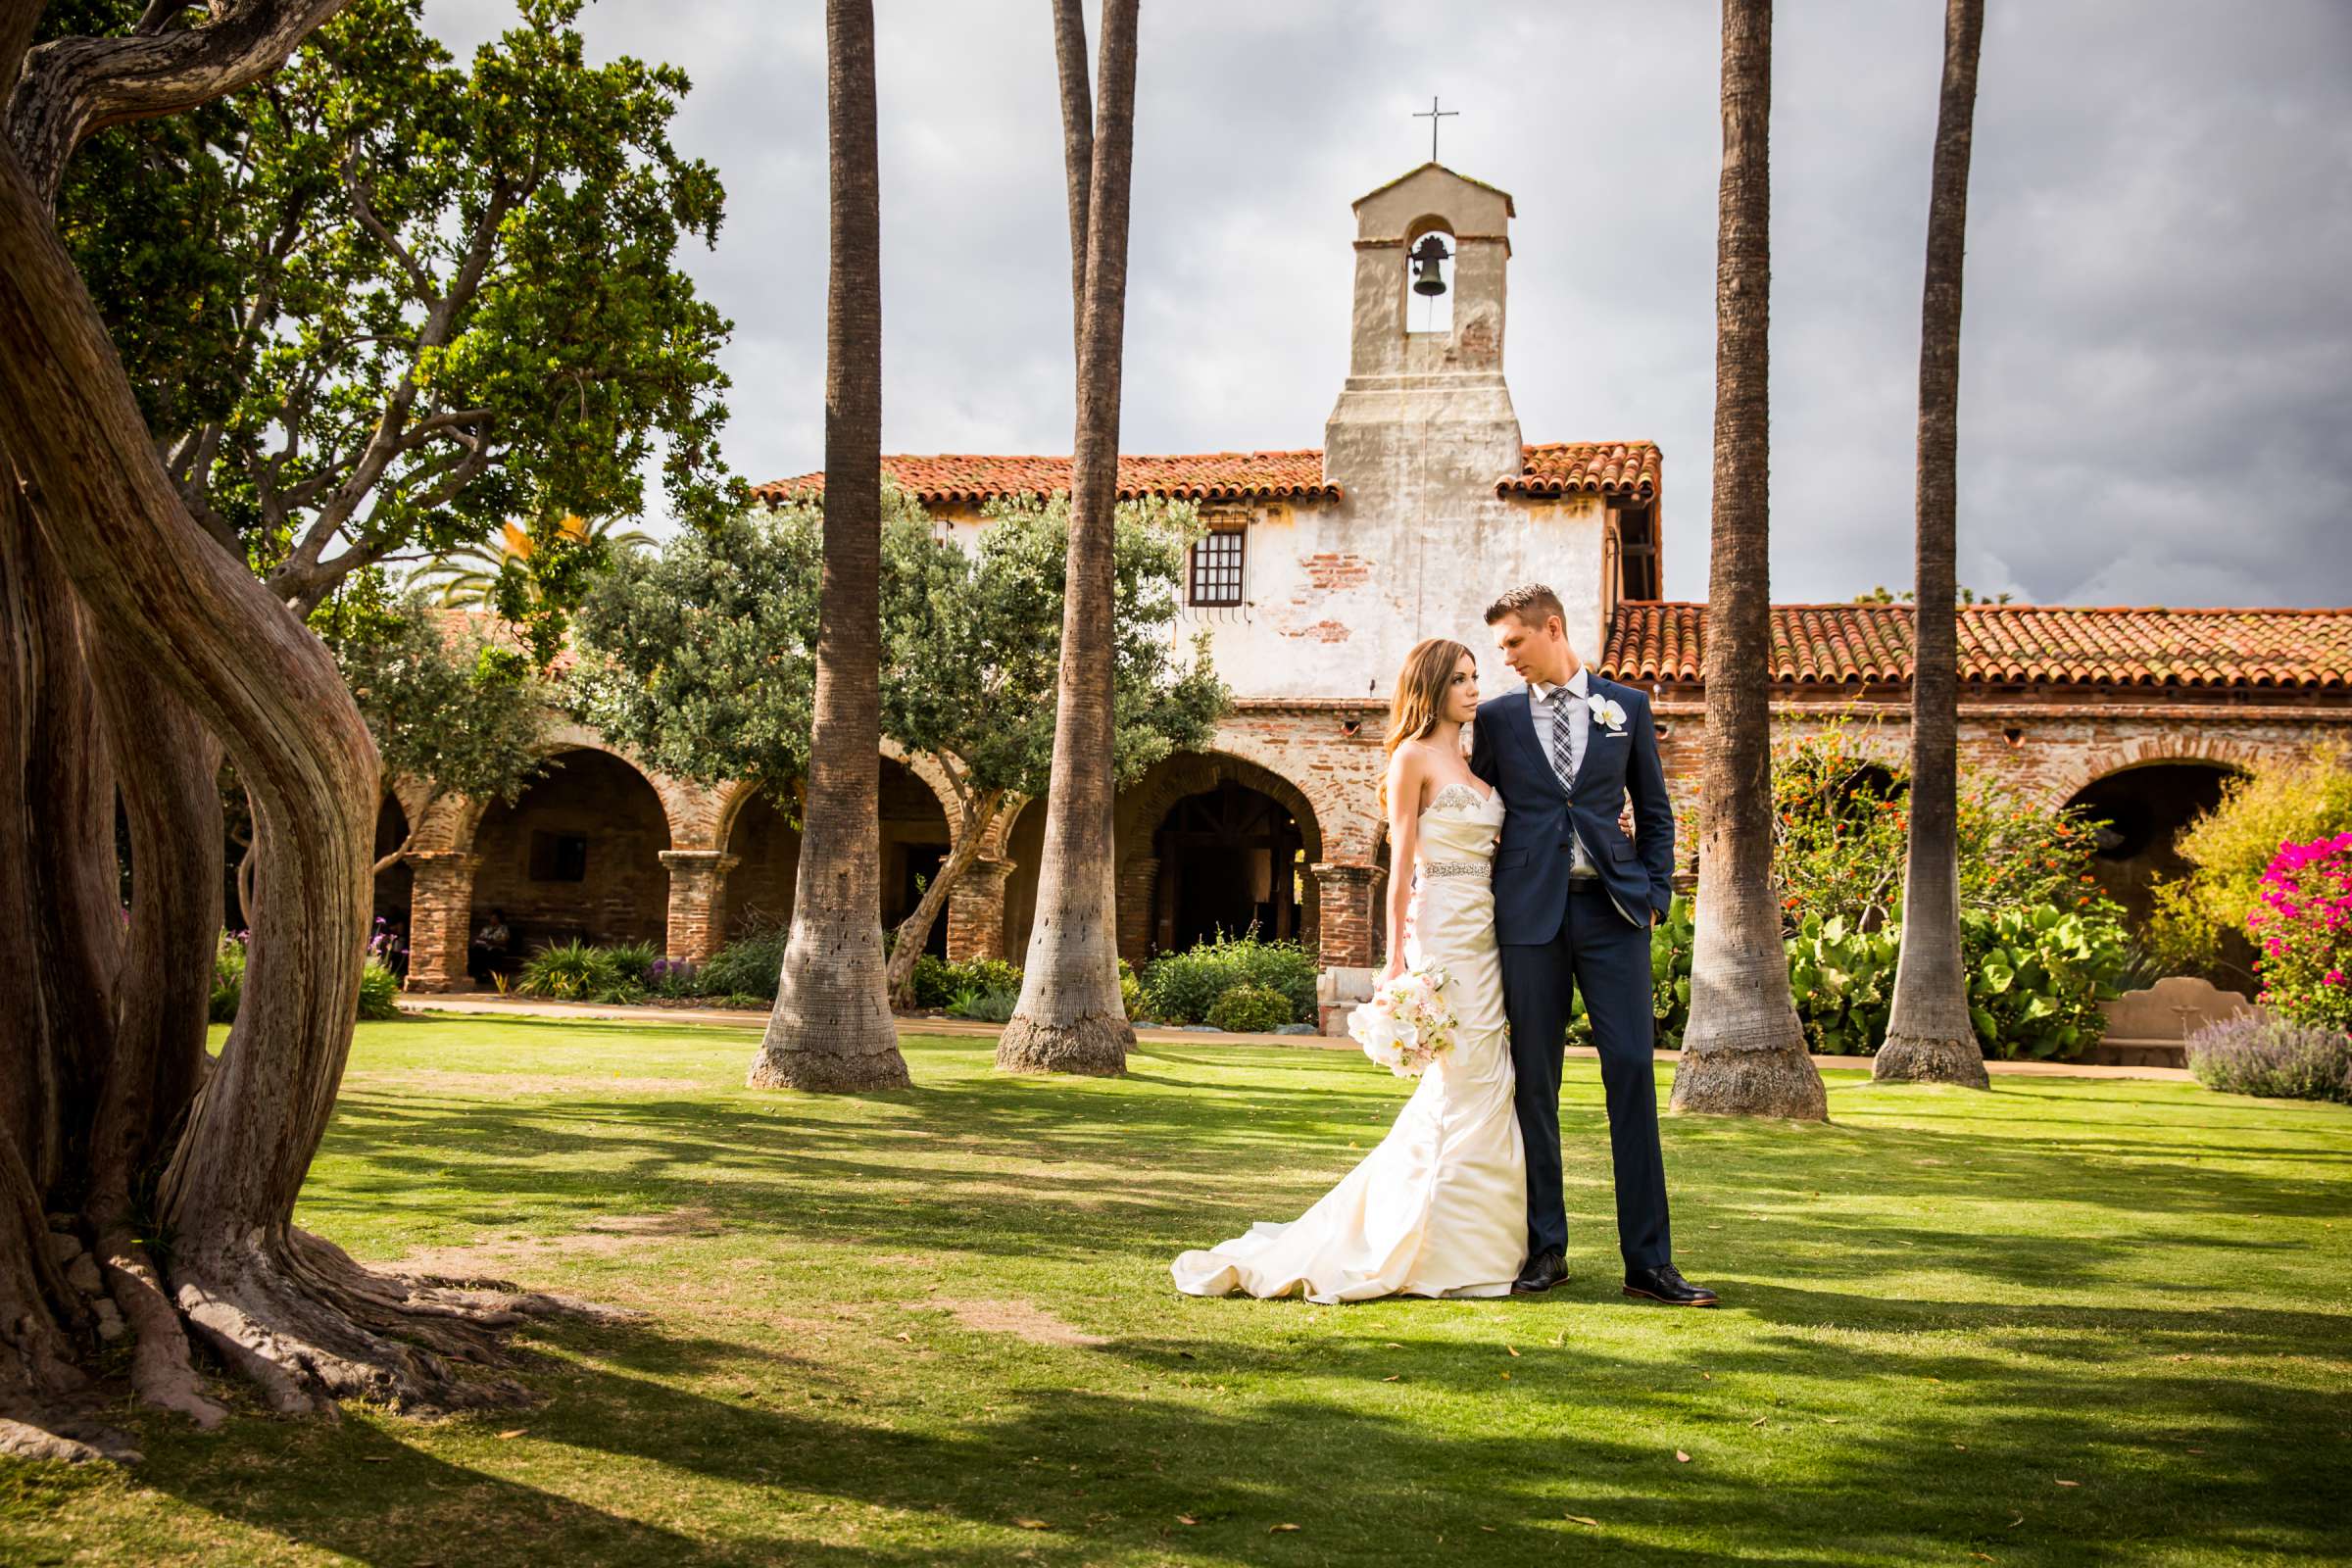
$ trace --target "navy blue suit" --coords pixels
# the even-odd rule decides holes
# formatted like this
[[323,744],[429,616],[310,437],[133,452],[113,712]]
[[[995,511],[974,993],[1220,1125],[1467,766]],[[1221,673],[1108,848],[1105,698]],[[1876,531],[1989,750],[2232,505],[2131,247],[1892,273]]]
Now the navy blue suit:
[[[1494,862],[1495,921],[1515,1075],[1515,1103],[1526,1149],[1530,1255],[1565,1249],[1567,1234],[1559,1136],[1559,1097],[1565,1038],[1575,995],[1581,992],[1598,1049],[1610,1126],[1620,1246],[1628,1269],[1652,1268],[1672,1261],[1669,1221],[1657,1121],[1650,959],[1650,924],[1671,903],[1674,825],[1648,702],[1642,693],[1588,673],[1589,693],[1619,704],[1626,719],[1616,730],[1592,722],[1572,792],[1561,785],[1540,744],[1525,689],[1482,704],[1473,730],[1471,772],[1501,793],[1507,815]],[[1574,843],[1580,839],[1599,879],[1570,882]],[[1619,809],[1630,797],[1638,833],[1630,843],[1618,826]]]

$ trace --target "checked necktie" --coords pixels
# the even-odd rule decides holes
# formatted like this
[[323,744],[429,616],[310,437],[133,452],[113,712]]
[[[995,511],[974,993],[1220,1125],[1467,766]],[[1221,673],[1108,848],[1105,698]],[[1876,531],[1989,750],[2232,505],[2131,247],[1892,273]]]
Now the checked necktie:
[[1575,699],[1573,693],[1564,686],[1553,689],[1547,696],[1553,715],[1551,726],[1551,765],[1563,788],[1573,792],[1579,763],[1575,749],[1569,706]]

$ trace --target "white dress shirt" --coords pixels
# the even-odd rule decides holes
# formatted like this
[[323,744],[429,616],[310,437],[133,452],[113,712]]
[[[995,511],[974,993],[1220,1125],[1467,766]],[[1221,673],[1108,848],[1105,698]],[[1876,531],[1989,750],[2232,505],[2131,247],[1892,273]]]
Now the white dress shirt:
[[[1571,695],[1565,706],[1568,748],[1572,763],[1580,770],[1586,756],[1591,718],[1587,704],[1590,692],[1587,666],[1582,665],[1557,689],[1533,680],[1528,684],[1532,716],[1540,754],[1549,767],[1553,754],[1555,715],[1550,693],[1563,689]],[[1572,836],[1572,874],[1596,872],[1580,836]]]

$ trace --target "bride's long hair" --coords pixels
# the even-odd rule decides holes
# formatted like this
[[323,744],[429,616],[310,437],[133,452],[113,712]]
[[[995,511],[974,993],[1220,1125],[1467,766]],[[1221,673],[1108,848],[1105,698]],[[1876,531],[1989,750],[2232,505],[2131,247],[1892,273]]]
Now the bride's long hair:
[[1396,679],[1384,748],[1384,767],[1379,792],[1380,809],[1387,812],[1387,762],[1401,744],[1428,736],[1444,715],[1446,691],[1462,658],[1476,659],[1469,647],[1448,639],[1433,638],[1417,643],[1407,655]]

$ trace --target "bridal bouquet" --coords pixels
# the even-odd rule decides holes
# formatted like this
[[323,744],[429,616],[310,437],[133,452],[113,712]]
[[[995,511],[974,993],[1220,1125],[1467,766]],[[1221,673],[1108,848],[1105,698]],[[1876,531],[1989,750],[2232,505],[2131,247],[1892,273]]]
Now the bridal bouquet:
[[1370,1000],[1354,1008],[1348,1017],[1349,1032],[1369,1057],[1401,1078],[1419,1076],[1428,1065],[1452,1048],[1457,1021],[1444,994],[1448,979],[1443,967],[1425,962],[1379,986]]

